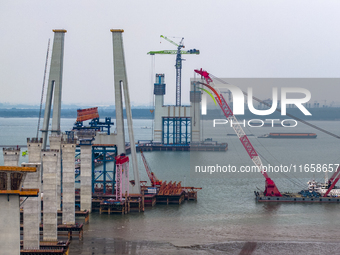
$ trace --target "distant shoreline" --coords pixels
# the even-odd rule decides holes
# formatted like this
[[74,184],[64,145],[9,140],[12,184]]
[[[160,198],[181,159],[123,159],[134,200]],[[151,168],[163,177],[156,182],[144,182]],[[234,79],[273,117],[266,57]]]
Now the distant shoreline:
[[[333,121],[340,120],[340,108],[334,108],[328,107],[326,108],[315,108],[307,109],[311,112],[312,116],[305,116],[299,109],[295,108],[288,108],[286,112],[296,117],[307,121],[314,120],[328,120]],[[39,118],[39,109],[14,109],[0,109],[0,117],[5,118]],[[252,114],[249,110],[245,110],[245,114],[236,116],[239,119],[263,119],[261,120],[270,119],[292,119],[288,116],[283,116],[277,111],[270,115],[266,116],[259,116]],[[153,119],[153,113],[150,112],[151,109],[139,109],[135,108],[137,109],[132,109],[132,115],[133,119]],[[204,120],[219,119],[223,119],[225,118],[221,112],[221,110],[216,108],[217,109],[209,110],[207,111],[207,115],[203,115],[202,118]],[[64,118],[77,119],[77,109],[61,109],[61,117]],[[110,117],[115,120],[115,109],[99,109],[98,110],[100,118]],[[124,109],[124,118],[126,118],[126,114]],[[44,111],[42,111],[42,118],[44,115]]]

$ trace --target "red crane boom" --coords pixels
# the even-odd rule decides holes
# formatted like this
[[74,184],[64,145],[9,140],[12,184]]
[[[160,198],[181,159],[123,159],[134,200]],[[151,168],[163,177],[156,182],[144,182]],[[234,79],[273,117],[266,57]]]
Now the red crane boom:
[[148,164],[146,160],[142,150],[140,150],[141,155],[146,171],[149,178],[152,186],[155,187],[157,185],[161,185],[162,181],[158,180],[157,178],[152,171],[151,172]]
[[264,169],[262,162],[259,156],[241,127],[229,106],[223,97],[222,93],[218,94],[217,91],[208,84],[213,81],[210,76],[208,72],[201,69],[199,70],[193,70],[197,73],[204,77],[207,83],[207,84],[199,82],[204,85],[211,89],[215,93],[216,97],[216,101],[217,101],[221,109],[228,120],[231,123],[234,130],[248,154],[254,163],[265,178],[266,180],[266,186],[264,192],[265,196],[282,196],[275,184],[273,180],[269,177],[267,173]]
[[329,180],[330,187],[328,189],[326,193],[325,193],[323,197],[327,197],[330,192],[334,187],[339,180],[340,178],[340,165]]

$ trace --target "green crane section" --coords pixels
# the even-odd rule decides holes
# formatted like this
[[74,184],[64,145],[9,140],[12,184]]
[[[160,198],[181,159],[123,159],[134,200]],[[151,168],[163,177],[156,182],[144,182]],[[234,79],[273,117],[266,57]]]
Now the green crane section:
[[[159,51],[151,51],[146,54],[152,55],[159,54],[177,54],[177,50],[163,50]],[[180,51],[181,54],[194,54],[199,55],[200,53],[200,51],[195,49],[191,49],[193,50],[184,51]]]
[[176,55],[176,66],[175,64],[176,70],[176,106],[181,106],[181,78],[182,60],[183,60],[181,56],[183,54],[192,54],[199,55],[200,51],[196,49],[191,49],[187,51],[180,50],[185,47],[183,43],[184,38],[182,38],[179,44],[176,43],[170,39],[165,36],[161,35],[160,37],[166,40],[171,43],[177,47],[177,50],[172,50],[152,51],[151,51],[146,54],[152,55],[159,54],[171,54]]

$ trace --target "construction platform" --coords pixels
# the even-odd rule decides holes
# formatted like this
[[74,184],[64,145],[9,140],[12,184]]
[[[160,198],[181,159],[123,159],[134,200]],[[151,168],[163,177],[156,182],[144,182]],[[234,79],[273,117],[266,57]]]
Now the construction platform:
[[[58,224],[57,229],[59,237],[60,236],[67,236],[69,240],[71,240],[73,236],[73,232],[78,232],[79,241],[83,239],[83,224],[79,224],[77,223],[75,224]],[[43,227],[43,224],[40,224],[40,230],[42,236]],[[23,231],[23,224],[20,224],[20,230]]]
[[[125,197],[123,201],[117,201],[114,195],[110,198],[108,199],[102,199],[99,205],[99,210],[100,214],[105,213],[111,214],[112,213],[117,213],[126,214],[132,211],[139,212],[144,212],[144,195],[136,194],[132,194],[130,195]],[[98,203],[98,201],[95,202]]]
[[184,190],[181,194],[177,195],[157,195],[156,198],[156,203],[159,204],[181,204],[184,200],[185,199]]
[[152,207],[156,205],[156,194],[148,194],[144,195],[144,205],[146,206],[150,206]]
[[70,243],[67,239],[67,241],[57,241],[53,242],[49,241],[40,241],[40,249],[38,250],[23,250],[23,241],[20,242],[21,247],[20,254],[23,255],[68,255],[69,253],[69,247]]
[[[152,207],[158,204],[181,204],[185,200],[190,200],[197,201],[197,191],[203,188],[189,187],[181,187],[179,183],[178,184],[170,182],[169,183],[163,182],[163,186],[157,187],[147,186],[143,185],[146,182],[141,182],[142,186],[141,186],[143,194],[131,194],[128,196],[124,197],[122,201],[116,200],[116,195],[110,194],[96,193],[92,194],[92,210],[93,212],[97,211],[101,214],[105,213],[112,214],[114,213],[125,214],[132,212],[144,212],[145,207]],[[76,191],[76,206],[80,204],[80,196]],[[79,212],[79,214],[83,213],[88,215],[88,212]]]
[[118,213],[125,214],[129,212],[128,205],[129,204],[124,202],[126,201],[117,201],[113,199],[109,199],[105,200],[102,200],[100,203],[99,208],[99,212],[100,214],[105,213],[111,214],[112,213]]

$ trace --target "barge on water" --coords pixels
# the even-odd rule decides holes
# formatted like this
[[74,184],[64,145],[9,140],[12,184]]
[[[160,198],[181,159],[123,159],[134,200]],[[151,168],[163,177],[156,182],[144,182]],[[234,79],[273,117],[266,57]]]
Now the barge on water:
[[143,151],[227,151],[228,149],[228,143],[220,143],[216,141],[214,141],[210,138],[208,138],[201,142],[193,142],[185,144],[171,144],[157,143],[150,140],[151,141],[145,140],[147,141],[141,140],[137,142],[136,146],[137,151],[138,151],[142,150]]
[[306,139],[311,138],[315,138],[318,136],[314,133],[268,133],[270,134],[261,135],[263,136],[258,136],[258,138],[281,138],[279,139],[288,138],[292,138],[299,139],[301,138]]
[[338,169],[328,181],[326,177],[324,183],[321,183],[314,180],[307,182],[308,186],[308,190],[302,190],[298,193],[282,192],[280,196],[271,196],[267,195],[263,192],[254,191],[255,196],[257,202],[285,202],[314,203],[340,203],[340,187],[334,185],[338,182],[338,178],[335,179],[336,175],[338,174],[340,169]]
[[290,192],[281,193],[282,197],[270,196],[265,196],[263,192],[260,192],[254,191],[255,195],[255,198],[257,202],[286,202],[307,203],[340,203],[340,197],[334,197],[308,196],[304,196],[299,193],[288,193]]

